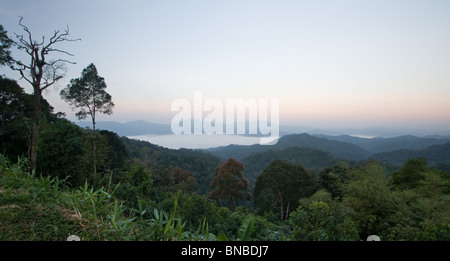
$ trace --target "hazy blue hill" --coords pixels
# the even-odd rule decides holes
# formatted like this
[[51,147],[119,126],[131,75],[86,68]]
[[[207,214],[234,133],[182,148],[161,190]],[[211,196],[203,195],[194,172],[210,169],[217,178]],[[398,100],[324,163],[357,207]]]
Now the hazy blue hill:
[[[313,132],[313,134],[339,135],[348,135],[360,137],[383,137],[388,138],[397,137],[405,135],[413,135],[419,137],[424,137],[429,135],[433,135],[450,136],[450,130],[440,129],[426,129],[404,128],[392,128],[374,127],[372,128],[331,128],[326,130],[326,132],[320,130]],[[311,133],[311,132],[306,131],[306,133]]]
[[403,149],[408,150],[422,150],[434,145],[441,145],[450,142],[450,140],[443,139],[423,138],[409,135],[407,136],[403,136],[391,138],[383,139],[374,139],[370,142],[366,144],[361,146],[370,151],[374,153],[394,151]]
[[[112,121],[98,121],[100,122],[96,122],[96,129],[106,130],[111,131],[116,133],[120,136],[125,136],[129,134],[127,133],[135,133],[135,131],[132,127],[128,126],[123,123]],[[92,129],[92,122],[90,121],[78,121],[80,122],[75,122],[75,124],[83,128],[88,128]]]
[[450,142],[450,139],[447,139],[446,136],[436,136],[420,137],[409,135],[405,135],[397,137],[387,138],[371,138],[373,139],[355,137],[346,135],[335,136],[323,135],[314,135],[317,137],[325,138],[327,139],[345,142],[352,143],[359,146],[364,149],[373,153],[387,152],[399,150],[421,150],[429,147],[435,145],[441,145]]
[[332,135],[318,134],[314,134],[313,136],[321,138],[343,142],[350,143],[360,146],[369,142],[370,142],[370,139],[368,138],[363,138],[347,135],[335,135],[337,136]]
[[402,165],[407,159],[414,158],[423,157],[427,159],[430,165],[443,164],[450,164],[450,142],[445,144],[439,145],[434,145],[422,150],[399,150],[390,152],[378,153],[372,155],[371,158],[384,162],[395,165]]
[[[136,134],[134,135],[154,134],[159,135],[172,134],[172,132],[170,124],[165,124],[153,123],[141,120],[136,121],[126,122],[125,125],[130,127],[137,131],[140,134]],[[126,135],[129,136],[133,136],[131,135]]]
[[439,139],[446,139],[450,140],[450,135],[426,135],[428,136],[424,136],[424,138],[428,138]]
[[306,133],[302,134],[295,134],[282,136],[275,145],[255,145],[247,146],[233,145],[207,150],[212,154],[223,159],[226,159],[232,157],[238,160],[242,160],[246,157],[254,153],[259,153],[274,149],[282,149],[290,147],[306,147],[320,150],[328,152],[332,154],[336,157],[348,160],[362,160],[367,159],[370,155],[370,153],[354,144],[315,137]]
[[[152,123],[141,120],[136,121],[132,121],[124,123],[117,122],[113,121],[100,121],[96,123],[96,128],[101,129],[108,130],[116,133],[121,136],[133,136],[149,134],[160,135],[170,134],[172,133],[170,124],[164,124]],[[83,128],[92,128],[92,123],[89,121],[84,121],[82,122],[76,122],[75,124]]]

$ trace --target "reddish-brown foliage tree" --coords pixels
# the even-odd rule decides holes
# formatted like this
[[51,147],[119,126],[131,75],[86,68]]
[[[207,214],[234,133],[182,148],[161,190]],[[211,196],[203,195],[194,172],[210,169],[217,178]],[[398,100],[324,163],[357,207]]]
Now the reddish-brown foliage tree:
[[241,199],[248,200],[250,199],[249,187],[249,183],[242,173],[244,166],[242,162],[239,162],[234,159],[230,158],[225,162],[221,164],[216,168],[215,173],[215,177],[212,181],[210,186],[209,197],[210,199],[219,200],[225,200],[229,208],[233,207],[234,202]]

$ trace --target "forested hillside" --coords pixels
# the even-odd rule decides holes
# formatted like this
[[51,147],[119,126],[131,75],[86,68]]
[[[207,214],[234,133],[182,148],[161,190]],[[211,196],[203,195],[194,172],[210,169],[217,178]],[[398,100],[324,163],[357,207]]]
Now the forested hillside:
[[133,140],[122,136],[121,140],[125,146],[130,157],[142,160],[146,165],[151,167],[154,172],[160,172],[165,170],[165,169],[178,167],[192,172],[197,181],[198,185],[195,187],[195,191],[201,194],[206,194],[209,188],[209,185],[214,177],[214,169],[222,162],[217,158],[210,154],[197,150],[182,149],[176,150],[168,149],[145,141]]
[[330,153],[305,147],[288,147],[288,148],[276,150],[270,150],[260,153],[255,153],[248,156],[242,160],[245,166],[244,172],[246,176],[251,182],[252,185],[264,169],[273,161],[279,159],[291,164],[299,164],[301,165],[311,172],[319,172],[327,167],[335,165],[340,161]]
[[450,142],[442,145],[434,145],[422,150],[398,150],[389,152],[379,153],[374,154],[370,157],[379,161],[388,163],[399,166],[409,158],[426,158],[429,164],[432,165],[450,164]]

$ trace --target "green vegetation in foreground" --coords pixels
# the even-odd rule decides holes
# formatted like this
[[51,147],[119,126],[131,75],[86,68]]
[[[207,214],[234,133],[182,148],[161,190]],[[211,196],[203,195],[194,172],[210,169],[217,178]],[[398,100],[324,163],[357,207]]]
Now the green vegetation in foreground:
[[[172,212],[168,212],[154,208],[150,210],[141,208],[137,209],[128,208],[124,203],[115,197],[114,193],[118,186],[107,190],[103,188],[96,190],[89,188],[87,183],[82,187],[75,189],[68,188],[62,179],[47,177],[38,177],[26,171],[26,162],[22,160],[15,164],[11,164],[6,158],[0,155],[0,240],[34,241],[65,240],[70,235],[77,235],[83,240],[101,240],[105,241],[116,240],[147,240],[156,241],[189,240],[199,241],[206,240],[248,240],[254,231],[255,218],[252,214],[238,219],[244,220],[236,233],[236,237],[227,237],[223,232],[217,236],[209,232],[209,226],[204,218],[195,231],[186,228],[186,221],[180,218],[178,205],[181,193],[179,191],[174,200]],[[244,213],[232,213],[236,217]]]
[[[272,209],[255,204],[256,209],[238,207],[231,209],[194,192],[165,192],[158,202],[149,200],[149,194],[137,188],[129,189],[140,184],[109,184],[94,190],[86,181],[84,186],[74,188],[59,178],[37,176],[28,172],[25,160],[12,164],[5,156],[0,156],[0,240],[33,241],[64,240],[70,235],[77,235],[83,240],[90,241],[143,240],[154,241],[187,240],[191,241],[240,240],[274,241],[285,240],[364,240],[366,235],[377,234],[384,240],[450,240],[450,214],[448,173],[426,168],[426,161],[419,159],[409,160],[400,171],[393,172],[389,178],[383,173],[383,169],[375,162],[367,162],[360,166],[350,168],[344,165],[326,169],[318,175],[317,190],[311,195],[299,199],[295,209],[284,208],[284,220],[280,219],[276,203]],[[119,190],[132,191],[138,194],[137,207],[131,207],[123,197],[136,197],[125,193],[120,196]],[[273,188],[273,183],[259,182],[260,189]],[[135,178],[142,173],[138,168],[133,168],[130,175]],[[146,183],[149,188],[155,189],[150,181]],[[282,167],[281,162],[273,162],[278,167]],[[270,173],[270,166],[265,173]],[[416,175],[409,175],[414,170]]]

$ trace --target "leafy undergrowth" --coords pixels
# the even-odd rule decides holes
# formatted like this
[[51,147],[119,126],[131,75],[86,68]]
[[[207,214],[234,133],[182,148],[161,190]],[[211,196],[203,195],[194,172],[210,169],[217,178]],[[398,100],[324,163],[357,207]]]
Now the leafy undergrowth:
[[70,189],[65,186],[63,181],[56,178],[44,177],[38,177],[26,171],[26,164],[23,160],[15,164],[11,164],[0,154],[0,240],[17,241],[42,241],[65,240],[71,235],[76,235],[83,240],[99,240],[103,241],[130,240],[217,240],[215,236],[208,232],[208,225],[205,221],[196,231],[189,231],[185,229],[185,224],[176,214],[177,199],[175,202],[175,209],[170,213],[154,209],[150,212],[146,209],[129,209],[114,197],[114,191],[117,187],[109,190],[101,189],[95,190],[86,185],[76,189]]

